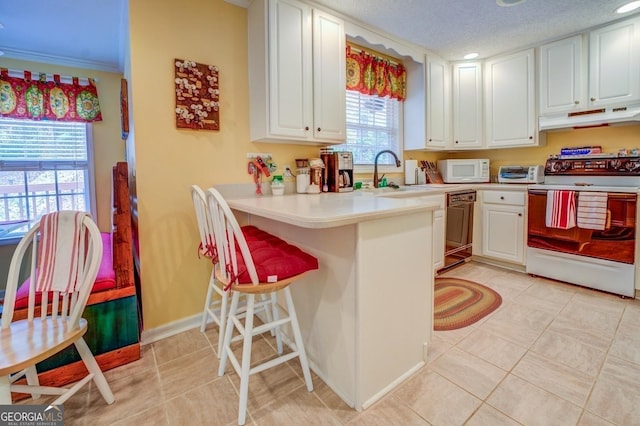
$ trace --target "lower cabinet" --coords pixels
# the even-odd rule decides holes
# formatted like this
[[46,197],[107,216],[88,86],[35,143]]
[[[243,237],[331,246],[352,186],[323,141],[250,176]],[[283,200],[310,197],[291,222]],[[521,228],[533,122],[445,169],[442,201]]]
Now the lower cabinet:
[[525,205],[526,193],[522,191],[515,191],[487,190],[482,192],[482,202],[481,206],[482,218],[482,256],[493,258],[519,264],[524,264],[525,242]]
[[446,194],[441,194],[439,195],[432,195],[421,197],[421,198],[438,204],[438,208],[433,212],[433,269],[434,273],[438,270],[444,267],[445,237],[445,231],[446,227],[445,218],[445,206]]

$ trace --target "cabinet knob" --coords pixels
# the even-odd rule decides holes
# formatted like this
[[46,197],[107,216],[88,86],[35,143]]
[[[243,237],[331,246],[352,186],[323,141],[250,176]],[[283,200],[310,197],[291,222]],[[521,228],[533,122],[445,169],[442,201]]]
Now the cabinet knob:
[[532,140],[533,138],[533,136],[529,136],[529,139]]
[[456,140],[455,143],[458,144],[460,142]]
[[505,199],[504,196],[501,196],[500,199],[503,200]]
[[321,130],[320,126],[319,128],[318,126],[317,131],[320,132]]
[[427,140],[430,142],[433,140],[431,139]]
[[521,217],[524,215],[522,213],[518,213],[518,216]]
[[307,126],[305,126],[305,131],[308,131],[309,129],[309,127]]
[[574,100],[574,104],[577,105],[580,103],[577,99],[575,102]]
[[596,102],[596,98],[592,97],[591,96],[590,101],[594,102],[595,100]]

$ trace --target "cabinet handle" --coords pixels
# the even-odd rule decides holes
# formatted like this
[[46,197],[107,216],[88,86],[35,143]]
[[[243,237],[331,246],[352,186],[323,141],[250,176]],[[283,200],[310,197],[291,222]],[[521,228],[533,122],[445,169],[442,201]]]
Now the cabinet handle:
[[594,102],[595,100],[596,102],[596,98],[592,97],[591,96],[590,101]]
[[318,126],[317,131],[320,132],[321,130],[320,126],[319,128]]
[[309,127],[307,126],[305,126],[305,131],[308,131],[309,129]]

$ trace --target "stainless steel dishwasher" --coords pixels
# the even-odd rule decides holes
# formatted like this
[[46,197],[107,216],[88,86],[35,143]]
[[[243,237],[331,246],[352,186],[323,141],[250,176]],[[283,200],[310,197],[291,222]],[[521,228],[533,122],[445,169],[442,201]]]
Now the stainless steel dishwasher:
[[445,252],[444,266],[441,270],[447,269],[462,263],[468,261],[472,254],[473,218],[473,209],[476,198],[476,191],[472,189],[450,192],[447,194],[446,217]]

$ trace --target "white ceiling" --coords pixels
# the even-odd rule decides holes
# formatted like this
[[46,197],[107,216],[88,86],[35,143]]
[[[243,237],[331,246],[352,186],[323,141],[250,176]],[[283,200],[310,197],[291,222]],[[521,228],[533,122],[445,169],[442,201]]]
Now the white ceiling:
[[[626,17],[615,13],[615,9],[629,0],[528,0],[521,4],[508,7],[499,7],[494,0],[315,0],[316,4],[322,5],[393,35],[423,47],[449,60],[459,60],[470,51],[478,52],[482,58],[540,44],[544,41],[554,39]],[[6,57],[119,72],[123,69],[123,48],[128,0],[0,0],[0,22],[5,28],[0,30],[0,49]],[[249,4],[244,0],[225,0],[237,4]]]

